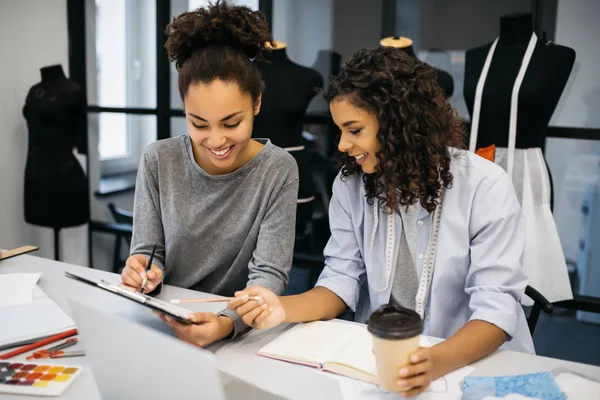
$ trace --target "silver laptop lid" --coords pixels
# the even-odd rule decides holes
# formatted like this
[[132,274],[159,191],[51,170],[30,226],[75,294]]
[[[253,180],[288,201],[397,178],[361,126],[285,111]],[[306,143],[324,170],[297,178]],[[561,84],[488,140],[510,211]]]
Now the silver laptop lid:
[[92,368],[94,376],[103,399],[122,399],[126,398],[155,399],[198,399],[225,400],[223,386],[217,369],[214,354],[186,343],[140,324],[103,312],[98,308],[70,298],[70,305],[88,361]]

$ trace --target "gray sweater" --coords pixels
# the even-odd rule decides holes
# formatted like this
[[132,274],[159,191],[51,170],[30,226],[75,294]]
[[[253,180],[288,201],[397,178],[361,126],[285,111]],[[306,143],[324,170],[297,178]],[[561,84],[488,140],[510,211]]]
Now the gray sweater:
[[[164,269],[164,283],[228,297],[250,285],[261,285],[281,295],[287,285],[293,252],[298,181],[297,165],[293,157],[267,140],[257,140],[265,145],[256,156],[236,171],[223,175],[209,175],[195,162],[189,135],[157,141],[148,146],[140,161],[135,192],[133,233],[131,254],[150,255],[153,245],[158,245],[153,263]],[[225,311],[224,314],[234,318],[234,337],[247,328],[235,314]]]

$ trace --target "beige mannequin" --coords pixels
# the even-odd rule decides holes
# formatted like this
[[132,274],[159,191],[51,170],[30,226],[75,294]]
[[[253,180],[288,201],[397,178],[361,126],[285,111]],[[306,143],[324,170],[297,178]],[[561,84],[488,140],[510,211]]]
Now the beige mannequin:
[[413,40],[409,38],[405,37],[397,36],[390,36],[380,40],[380,45],[386,47],[392,47],[400,49],[412,57],[416,58],[416,54],[414,53],[413,44]]
[[268,41],[266,44],[266,48],[273,50],[279,50],[283,49],[287,47],[287,45],[285,42],[279,41],[274,41],[275,46],[273,47]]
[[380,40],[380,45],[387,47],[404,48],[406,48],[413,45],[413,40],[409,38],[405,37],[395,36],[389,36],[391,37],[387,37]]

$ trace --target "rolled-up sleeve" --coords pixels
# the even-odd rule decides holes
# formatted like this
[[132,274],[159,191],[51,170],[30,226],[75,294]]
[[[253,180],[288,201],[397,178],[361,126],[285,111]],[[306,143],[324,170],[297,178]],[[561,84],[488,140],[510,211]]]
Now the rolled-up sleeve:
[[465,285],[465,291],[470,297],[469,305],[472,313],[470,320],[482,320],[493,324],[503,330],[511,339],[515,334],[521,299],[527,284],[527,278],[522,265],[524,249],[525,230],[523,213],[508,175],[503,173],[483,181],[474,198],[470,225],[471,241],[470,250],[471,262]]
[[[333,186],[333,194],[329,208],[329,215],[331,236],[324,250],[325,265],[316,285],[328,288],[338,296],[352,311],[356,311],[360,289],[365,276],[365,265],[359,248],[351,214],[349,193],[346,185],[338,175]],[[358,202],[363,199],[358,198],[353,201]]]

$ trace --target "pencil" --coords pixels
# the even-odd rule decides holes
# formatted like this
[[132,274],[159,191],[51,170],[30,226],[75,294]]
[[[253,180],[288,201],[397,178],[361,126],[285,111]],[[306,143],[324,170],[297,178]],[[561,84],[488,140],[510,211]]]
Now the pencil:
[[31,344],[25,346],[14,350],[4,354],[0,355],[0,360],[8,359],[15,356],[29,351],[46,345],[77,334],[77,329],[71,329],[71,330],[61,333]]
[[141,287],[139,293],[143,293],[144,288],[147,282],[147,275],[148,273],[151,269],[152,264],[154,255],[155,255],[156,245],[154,245],[152,252],[147,265],[146,272],[143,279]]
[[[179,299],[174,299],[170,300],[171,305],[172,304],[195,303],[207,303],[224,302],[228,302],[236,298],[234,297],[227,297],[223,298],[208,298],[210,299],[205,298],[201,299],[202,298]],[[248,299],[258,301],[263,299],[258,296],[253,296]]]

